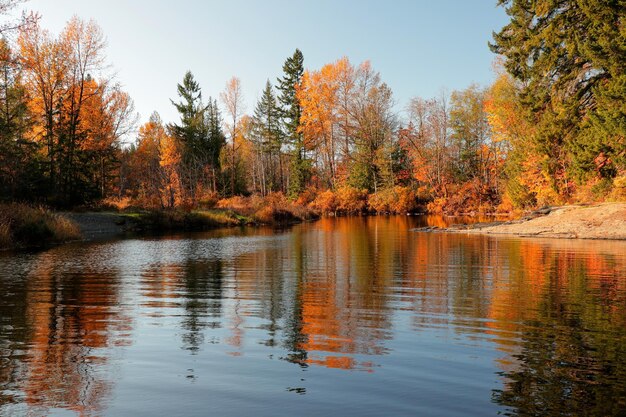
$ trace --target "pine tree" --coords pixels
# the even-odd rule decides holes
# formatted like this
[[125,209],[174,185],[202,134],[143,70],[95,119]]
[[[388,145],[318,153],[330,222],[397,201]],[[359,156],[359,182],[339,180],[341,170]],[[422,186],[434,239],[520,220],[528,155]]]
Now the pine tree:
[[209,163],[219,171],[219,157],[222,147],[225,146],[226,138],[222,128],[222,121],[221,114],[218,107],[217,100],[209,98],[208,104],[204,113],[204,125],[207,130],[206,133],[206,149]]
[[303,58],[302,52],[297,48],[291,57],[287,58],[283,66],[284,77],[278,79],[278,84],[277,89],[281,92],[278,98],[281,108],[281,120],[286,140],[291,147],[289,193],[290,197],[295,197],[303,191],[310,176],[310,162],[306,160],[305,150],[302,133],[298,131],[302,109],[296,97],[296,87],[301,81],[304,73]]
[[194,78],[192,73],[188,70],[183,79],[183,83],[178,85],[178,95],[182,101],[178,102],[171,101],[178,111],[181,119],[179,124],[172,124],[169,129],[182,146],[183,182],[191,200],[195,203],[197,186],[209,187],[215,192],[217,188],[217,174],[219,170],[219,154],[225,143],[225,138],[221,128],[221,120],[216,101],[209,97],[209,105],[203,105],[201,88]]
[[491,45],[492,50],[506,58],[505,67],[523,86],[521,97],[528,117],[537,128],[534,137],[534,144],[544,160],[543,170],[553,181],[553,187],[561,194],[567,194],[570,187],[568,177],[583,179],[594,173],[601,178],[612,177],[626,168],[624,164],[626,149],[624,134],[626,115],[623,105],[626,99],[626,34],[623,30],[623,21],[626,17],[626,0],[565,0],[557,2],[550,0],[500,0],[499,4],[505,7],[512,21],[498,33],[494,34],[495,43]]
[[263,173],[262,184],[262,190],[263,194],[276,190],[282,185],[282,160],[281,156],[283,135],[280,123],[281,111],[278,105],[272,86],[268,79],[266,86],[256,107],[254,113],[253,131],[257,146],[262,156]]
[[202,102],[202,93],[199,85],[195,80],[193,74],[187,70],[182,83],[177,85],[177,91],[181,100],[178,104],[172,100],[170,100],[180,114],[180,124],[172,124],[171,129],[174,135],[181,143],[185,149],[186,157],[190,157],[194,155],[199,151],[199,147],[202,127],[204,108]]

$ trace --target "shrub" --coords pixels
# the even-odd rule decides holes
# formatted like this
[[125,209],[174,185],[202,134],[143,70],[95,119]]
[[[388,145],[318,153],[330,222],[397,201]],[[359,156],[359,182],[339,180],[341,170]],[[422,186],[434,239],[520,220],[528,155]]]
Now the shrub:
[[338,188],[335,194],[336,204],[336,209],[342,213],[351,214],[364,212],[367,208],[367,200],[368,194],[366,189],[359,189],[346,185]]
[[219,199],[219,195],[215,192],[211,191],[203,191],[199,192],[198,199],[198,208],[209,209],[215,208],[217,204]]
[[378,213],[392,213],[403,214],[416,211],[419,207],[417,195],[417,192],[408,187],[400,186],[396,186],[396,187],[384,189],[369,196],[368,204],[370,209]]
[[257,195],[246,197],[237,196],[217,201],[217,207],[234,211],[236,213],[243,216],[249,217],[260,223],[267,224],[291,222],[295,220],[308,220],[316,217],[316,213],[311,209],[290,200],[283,194],[279,192],[271,193],[264,197]]
[[393,198],[393,194],[392,189],[385,189],[370,195],[368,201],[368,205],[371,210],[378,213],[387,213],[391,212],[391,208],[390,204]]
[[331,190],[325,190],[317,195],[317,197],[310,203],[310,207],[320,212],[325,215],[332,214],[336,214],[339,206],[338,200],[336,194]]
[[449,196],[442,206],[443,210],[446,214],[456,215],[474,213],[491,213],[495,211],[500,202],[500,198],[495,189],[483,183],[478,179],[473,179],[449,189]]
[[106,210],[124,211],[133,205],[133,200],[129,197],[124,197],[120,198],[116,197],[109,197],[104,199],[98,204],[99,208]]
[[391,204],[391,211],[395,213],[403,214],[413,212],[418,209],[417,193],[409,187],[396,186],[398,187],[394,187],[394,199]]
[[314,201],[317,195],[317,190],[314,188],[308,188],[302,191],[302,192],[295,201],[295,204],[301,206],[307,206],[312,202]]
[[53,243],[58,243],[81,238],[79,228],[77,224],[63,216],[52,212],[42,207],[37,208],[15,203],[11,204],[0,205],[0,248],[21,247],[38,247]]
[[626,201],[626,175],[616,177],[613,181],[613,190],[610,196],[611,199],[617,201]]

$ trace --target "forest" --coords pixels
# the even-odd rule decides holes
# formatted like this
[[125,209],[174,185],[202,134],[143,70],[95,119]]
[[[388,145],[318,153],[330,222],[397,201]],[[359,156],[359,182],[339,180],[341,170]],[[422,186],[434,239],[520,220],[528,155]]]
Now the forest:
[[[409,103],[397,103],[389,86],[369,61],[354,63],[344,56],[319,68],[307,68],[304,53],[296,49],[282,64],[282,75],[268,79],[252,112],[245,112],[240,78],[230,78],[221,92],[204,92],[191,71],[183,75],[171,102],[180,116],[176,121],[163,121],[156,111],[140,126],[130,97],[111,74],[105,54],[105,36],[96,22],[73,17],[58,36],[42,28],[36,15],[24,16],[21,21],[3,26],[0,44],[0,202],[21,202],[65,209],[80,207],[107,207],[164,210],[168,209],[239,208],[252,205],[297,206],[323,214],[438,212],[447,214],[508,212],[564,203],[626,200],[626,1],[576,0],[499,0],[511,19],[486,46],[493,50],[495,78],[491,85],[470,85],[460,91],[443,91],[436,97],[413,97]],[[16,2],[0,1],[0,12],[6,14]]]

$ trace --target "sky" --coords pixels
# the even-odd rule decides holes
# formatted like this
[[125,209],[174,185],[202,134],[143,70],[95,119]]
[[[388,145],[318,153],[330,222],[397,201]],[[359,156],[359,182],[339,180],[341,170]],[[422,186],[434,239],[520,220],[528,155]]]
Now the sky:
[[247,112],[251,114],[267,79],[273,82],[281,75],[283,62],[297,47],[303,51],[306,68],[315,70],[346,55],[354,65],[368,59],[394,93],[396,108],[401,112],[412,97],[434,98],[444,89],[448,91],[465,88],[472,83],[486,85],[494,79],[492,66],[495,56],[487,48],[493,33],[506,24],[507,17],[503,9],[496,6],[496,0],[320,0],[316,1],[256,0],[29,0],[23,7],[41,14],[41,26],[58,34],[73,15],[94,20],[100,25],[107,39],[106,55],[118,80],[133,99],[141,121],[145,122],[153,111],[158,111],[165,122],[176,122],[178,117],[169,99],[177,99],[176,86],[190,69],[202,87],[203,97],[218,97],[228,79],[235,75],[241,79]]

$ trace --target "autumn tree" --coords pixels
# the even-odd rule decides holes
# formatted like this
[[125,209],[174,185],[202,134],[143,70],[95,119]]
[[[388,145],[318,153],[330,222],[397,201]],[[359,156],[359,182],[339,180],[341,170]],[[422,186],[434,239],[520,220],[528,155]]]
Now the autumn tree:
[[[6,36],[18,30],[21,30],[38,22],[40,16],[36,13],[32,12],[28,13],[23,11],[20,18],[3,22],[0,26],[0,36],[3,36],[6,41]],[[24,3],[28,0],[0,0],[0,16],[6,16],[20,4]]]
[[237,160],[237,154],[236,139],[238,135],[239,122],[245,111],[245,107],[243,95],[241,88],[241,83],[240,79],[236,77],[232,77],[226,84],[225,90],[220,94],[220,98],[225,108],[227,119],[225,124],[228,135],[228,139],[230,142],[230,149],[228,161],[230,162],[228,169],[230,195],[235,195],[236,190],[235,187],[237,181],[235,177],[238,170],[236,166]]
[[164,190],[167,177],[161,165],[162,150],[167,140],[167,130],[158,113],[154,112],[146,123],[140,126],[136,142],[124,151],[127,155],[122,172],[122,188],[121,192],[123,196],[131,196],[133,200],[146,207],[165,207],[166,202]]
[[92,21],[86,22],[74,17],[69,22],[57,39],[36,24],[22,28],[18,40],[20,64],[23,69],[23,80],[29,99],[28,107],[33,116],[32,138],[43,147],[43,164],[46,174],[43,179],[47,186],[49,202],[62,205],[72,205],[102,197],[106,190],[107,179],[103,172],[110,170],[118,154],[118,140],[130,130],[134,122],[133,102],[105,73],[104,38],[100,28]]
[[341,127],[344,132],[345,163],[349,171],[348,180],[354,187],[375,192],[382,188],[393,187],[395,183],[393,154],[395,149],[397,121],[393,108],[392,90],[381,80],[380,74],[374,71],[368,62],[363,62],[355,72],[350,82],[351,90],[344,93],[348,95],[346,107],[342,107]]
[[64,79],[68,69],[66,52],[48,31],[43,30],[39,25],[34,25],[26,30],[22,30],[18,39],[20,61],[24,69],[24,82],[30,96],[29,107],[35,120],[35,128],[33,133],[37,141],[44,146],[44,166],[47,174],[45,179],[49,193],[53,194],[57,191],[58,162],[59,146],[56,128],[59,117],[58,107],[64,94]]
[[163,171],[164,179],[163,185],[165,198],[165,207],[172,208],[183,204],[185,197],[185,185],[181,178],[180,173],[184,167],[182,165],[184,149],[181,143],[172,135],[165,135],[161,141],[160,152],[160,159],[159,163]]
[[79,157],[77,183],[82,185],[85,190],[90,189],[94,198],[104,198],[110,193],[118,191],[119,184],[117,184],[119,164],[119,156],[121,148],[121,140],[133,133],[137,120],[137,116],[132,99],[126,92],[122,91],[120,85],[109,80],[104,80],[99,84],[93,81],[85,88],[96,92],[84,104],[82,111],[81,124],[87,139],[81,143],[79,150]]
[[521,87],[512,76],[503,72],[499,72],[495,81],[488,89],[484,106],[490,128],[494,149],[498,159],[504,159],[503,167],[500,173],[505,183],[505,188],[500,190],[504,198],[517,208],[531,208],[539,202],[547,202],[553,198],[553,194],[543,195],[551,189],[543,174],[541,154],[535,149],[534,132],[535,128],[527,116],[519,94]]
[[444,199],[448,197],[449,186],[452,182],[451,157],[451,132],[448,99],[446,93],[441,93],[440,97],[427,100],[420,98],[413,98],[408,106],[409,120],[408,126],[401,131],[401,140],[410,153],[414,166],[414,175],[418,183],[425,184],[433,195]]
[[21,199],[31,195],[39,195],[42,191],[36,179],[41,175],[37,160],[38,144],[28,139],[27,133],[31,126],[27,95],[22,80],[22,71],[17,58],[4,38],[0,43],[0,191],[1,199],[17,198]]
[[337,137],[336,132],[337,110],[337,66],[333,64],[326,64],[318,71],[305,71],[302,78],[302,82],[297,87],[296,96],[302,108],[299,131],[303,135],[305,149],[311,150],[322,182],[325,186],[333,187],[336,179],[337,163]]

